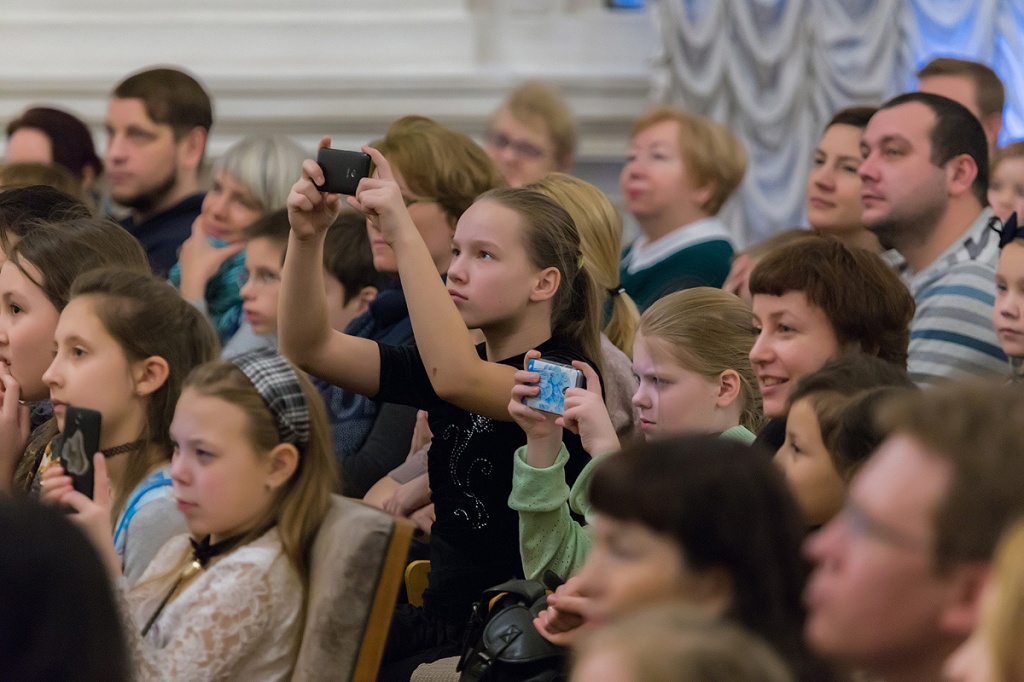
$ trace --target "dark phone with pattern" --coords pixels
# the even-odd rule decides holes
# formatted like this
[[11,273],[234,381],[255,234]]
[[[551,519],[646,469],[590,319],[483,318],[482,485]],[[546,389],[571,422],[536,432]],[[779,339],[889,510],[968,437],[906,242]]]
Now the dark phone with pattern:
[[72,479],[74,489],[92,499],[94,489],[93,457],[99,451],[101,420],[101,413],[92,409],[66,406],[64,429],[60,437],[60,462],[65,471]]

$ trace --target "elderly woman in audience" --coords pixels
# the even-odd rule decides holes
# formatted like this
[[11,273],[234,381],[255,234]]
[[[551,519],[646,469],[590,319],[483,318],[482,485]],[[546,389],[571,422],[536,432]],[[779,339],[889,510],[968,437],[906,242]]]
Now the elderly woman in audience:
[[634,126],[626,162],[620,176],[620,187],[627,209],[638,222],[642,234],[625,251],[621,265],[622,285],[642,311],[661,296],[676,290],[698,286],[722,287],[728,274],[733,250],[732,238],[717,214],[739,185],[746,170],[746,154],[737,138],[726,128],[710,120],[677,109],[659,108],[641,117]]
[[485,149],[511,187],[518,187],[535,182],[551,172],[567,172],[571,168],[576,147],[576,128],[572,113],[562,96],[549,84],[532,80],[516,88],[505,103],[492,115],[485,137]]
[[910,323],[915,309],[914,300],[899,277],[879,256],[864,249],[847,246],[835,239],[812,235],[778,249],[764,258],[751,273],[750,284],[755,329],[759,335],[749,354],[762,395],[765,415],[773,420],[759,433],[758,440],[774,452],[784,443],[788,398],[799,379],[849,350],[859,350],[905,369],[907,361]]
[[308,154],[286,135],[248,137],[235,144],[214,165],[213,184],[203,201],[201,214],[193,224],[192,236],[182,245],[179,263],[171,270],[170,279],[184,298],[209,316],[223,344],[227,344],[243,324],[240,276],[244,273],[244,229],[262,215],[284,207],[291,187],[300,172],[302,162]]

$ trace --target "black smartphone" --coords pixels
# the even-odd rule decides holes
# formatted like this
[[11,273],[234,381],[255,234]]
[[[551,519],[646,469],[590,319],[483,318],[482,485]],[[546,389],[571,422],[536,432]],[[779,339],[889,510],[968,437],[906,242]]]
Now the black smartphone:
[[324,183],[316,187],[321,191],[349,195],[355,195],[360,180],[371,175],[371,158],[367,153],[327,148],[321,148],[318,153],[317,162],[320,166],[324,176]]
[[101,413],[91,409],[66,406],[64,428],[60,438],[59,456],[61,465],[65,471],[72,479],[74,489],[92,498],[94,488],[93,457],[99,451],[101,420]]

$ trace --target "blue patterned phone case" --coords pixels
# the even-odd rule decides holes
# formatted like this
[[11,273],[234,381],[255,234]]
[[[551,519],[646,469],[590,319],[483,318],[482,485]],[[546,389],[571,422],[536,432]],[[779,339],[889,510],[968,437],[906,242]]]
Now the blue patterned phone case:
[[523,403],[528,406],[538,410],[560,415],[564,413],[564,394],[567,389],[574,387],[579,388],[584,386],[584,378],[581,371],[567,365],[541,360],[529,359],[526,370],[538,373],[540,377],[539,385],[540,393],[536,398],[524,398]]

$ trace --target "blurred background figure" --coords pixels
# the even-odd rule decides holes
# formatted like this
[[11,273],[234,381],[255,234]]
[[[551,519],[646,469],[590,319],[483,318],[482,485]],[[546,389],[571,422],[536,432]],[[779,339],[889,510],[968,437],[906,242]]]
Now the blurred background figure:
[[129,680],[129,662],[111,582],[99,556],[81,531],[74,527],[64,512],[23,500],[0,497],[0,598],[0,680],[44,682],[125,682]]
[[61,166],[35,162],[18,162],[0,166],[0,190],[38,186],[46,186],[56,189],[81,201],[85,201],[81,183],[72,173]]
[[45,107],[32,107],[10,122],[6,130],[7,141],[4,165],[22,162],[34,162],[59,166],[70,172],[79,182],[86,197],[92,194],[97,180],[103,171],[103,164],[96,152],[92,136],[87,126],[77,117],[63,110]]
[[980,621],[973,634],[948,660],[944,672],[945,678],[953,682],[1018,682],[1024,679],[1024,521],[1019,521],[1004,536],[996,553],[994,570],[990,575],[982,597]]
[[531,80],[514,90],[507,101],[494,113],[485,136],[485,149],[511,187],[518,187],[538,181],[547,174],[554,171],[566,172],[571,169],[577,141],[576,125],[571,111],[562,96],[549,84]]
[[675,606],[656,608],[612,624],[590,637],[577,649],[571,678],[573,682],[715,682],[727,680],[731,682],[792,682],[794,678],[779,656],[763,641],[735,624],[712,619],[693,608]]

